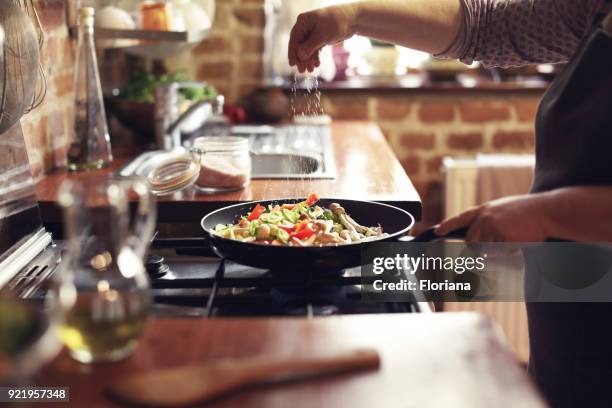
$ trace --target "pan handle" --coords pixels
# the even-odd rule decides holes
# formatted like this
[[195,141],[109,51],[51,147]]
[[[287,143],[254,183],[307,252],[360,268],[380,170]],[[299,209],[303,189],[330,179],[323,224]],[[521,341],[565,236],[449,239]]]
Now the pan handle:
[[436,225],[424,231],[412,239],[411,242],[430,242],[438,240],[451,239],[465,239],[467,235],[468,230],[467,226],[450,232],[444,236],[440,236],[435,233]]

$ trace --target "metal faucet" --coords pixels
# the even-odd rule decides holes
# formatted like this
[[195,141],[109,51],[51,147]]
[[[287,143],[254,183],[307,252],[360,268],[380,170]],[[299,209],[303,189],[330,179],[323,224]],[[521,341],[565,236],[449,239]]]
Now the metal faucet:
[[214,102],[208,101],[200,101],[195,103],[186,111],[182,114],[179,114],[179,90],[186,88],[191,88],[198,87],[203,88],[207,85],[197,82],[175,82],[170,84],[159,86],[156,91],[155,118],[155,133],[156,143],[158,148],[167,151],[181,148],[183,143],[181,136],[184,126],[188,122],[197,115],[201,115],[201,126],[214,117],[222,117],[225,99],[223,95],[218,95]]

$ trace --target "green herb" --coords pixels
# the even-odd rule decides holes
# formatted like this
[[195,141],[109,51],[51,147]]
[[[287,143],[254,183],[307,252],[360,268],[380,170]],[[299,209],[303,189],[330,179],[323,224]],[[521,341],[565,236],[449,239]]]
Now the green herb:
[[[142,72],[137,72],[130,80],[127,86],[120,90],[120,94],[123,98],[131,101],[147,103],[154,103],[156,98],[156,91],[159,86],[166,85],[176,82],[183,82],[187,81],[186,75],[181,72],[157,76]],[[208,85],[204,87],[190,87],[184,88],[179,91],[185,99],[194,102],[214,99],[218,94],[214,87]]]

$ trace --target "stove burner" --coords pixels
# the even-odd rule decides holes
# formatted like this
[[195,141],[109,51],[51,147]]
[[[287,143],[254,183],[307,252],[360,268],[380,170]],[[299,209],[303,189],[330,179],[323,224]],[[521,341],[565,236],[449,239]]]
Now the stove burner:
[[151,255],[147,260],[147,269],[153,278],[152,283],[154,299],[157,303],[199,309],[202,317],[288,316],[317,316],[378,313],[410,313],[420,310],[416,302],[376,303],[364,302],[362,296],[363,278],[359,267],[342,270],[301,269],[289,267],[285,270],[265,270],[242,265],[210,254],[206,255],[190,250],[199,247],[193,240],[172,239],[171,241],[159,240],[153,243]]
[[152,279],[158,279],[165,276],[170,272],[170,267],[165,263],[165,258],[161,256],[157,255],[148,255],[145,261],[145,267],[147,272]]

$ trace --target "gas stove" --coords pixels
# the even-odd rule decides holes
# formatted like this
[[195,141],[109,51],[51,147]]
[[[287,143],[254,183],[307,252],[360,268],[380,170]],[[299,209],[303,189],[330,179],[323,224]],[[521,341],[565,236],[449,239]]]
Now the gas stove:
[[[224,317],[302,316],[307,317],[348,314],[395,313],[414,313],[432,311],[427,303],[419,302],[370,303],[361,300],[362,278],[360,268],[337,271],[315,271],[303,272],[291,271],[291,264],[283,271],[272,271],[253,268],[220,258],[210,251],[204,238],[190,238],[164,239],[156,238],[152,241],[146,261],[146,267],[151,279],[154,314],[159,317],[195,317],[199,318]],[[59,269],[64,246],[63,241],[56,241],[22,269],[4,288],[17,293],[20,297],[42,300],[45,294],[45,284]]]
[[306,273],[291,270],[291,264],[284,271],[272,271],[253,268],[222,259],[208,250],[204,239],[155,239],[152,244],[147,261],[147,269],[151,277],[154,298],[159,313],[186,313],[190,315],[204,317],[241,316],[303,316],[307,317],[346,314],[392,313],[410,313],[431,311],[429,304],[420,302],[370,303],[362,301],[361,294],[362,277],[360,267],[338,271],[310,271]]

